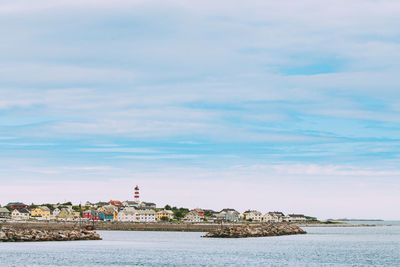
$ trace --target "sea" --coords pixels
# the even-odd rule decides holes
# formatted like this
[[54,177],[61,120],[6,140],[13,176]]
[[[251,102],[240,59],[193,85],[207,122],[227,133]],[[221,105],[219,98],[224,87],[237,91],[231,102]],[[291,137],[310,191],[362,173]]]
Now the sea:
[[104,240],[98,241],[43,242],[31,243],[0,243],[0,266],[400,266],[400,221],[369,222],[361,221],[365,224],[376,224],[376,226],[362,227],[303,227],[309,234],[287,236],[234,239],[223,239],[201,238],[204,233],[192,232],[146,232],[124,231],[98,231]]

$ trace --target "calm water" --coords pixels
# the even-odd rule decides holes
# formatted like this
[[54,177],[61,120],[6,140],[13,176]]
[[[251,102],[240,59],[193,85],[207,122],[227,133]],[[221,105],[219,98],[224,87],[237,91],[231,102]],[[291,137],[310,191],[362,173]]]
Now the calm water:
[[309,234],[305,235],[240,239],[211,239],[201,238],[202,233],[162,232],[133,232],[101,231],[102,241],[49,242],[37,243],[0,243],[0,266],[169,266],[277,266],[400,266],[400,224],[392,226],[387,226],[348,228],[333,227],[315,228],[305,228]]

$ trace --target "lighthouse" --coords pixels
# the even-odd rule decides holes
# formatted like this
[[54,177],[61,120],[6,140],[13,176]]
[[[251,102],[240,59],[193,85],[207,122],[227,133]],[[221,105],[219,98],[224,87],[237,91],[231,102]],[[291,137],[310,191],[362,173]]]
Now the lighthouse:
[[134,201],[138,203],[140,202],[139,193],[139,188],[137,184],[136,187],[134,189]]

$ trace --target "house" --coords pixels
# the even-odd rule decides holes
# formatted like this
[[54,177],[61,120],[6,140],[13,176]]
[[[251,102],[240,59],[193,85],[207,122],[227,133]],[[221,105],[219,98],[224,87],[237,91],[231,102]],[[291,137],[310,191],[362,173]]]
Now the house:
[[123,205],[120,201],[116,200],[110,200],[108,203],[111,205],[118,207],[123,207]]
[[286,216],[286,220],[289,222],[298,222],[307,221],[306,216],[305,216],[302,214],[289,214]]
[[113,216],[116,215],[112,212],[105,211],[101,211],[100,210],[99,215],[100,220],[108,221],[112,221],[117,217]]
[[142,209],[154,209],[156,208],[156,204],[155,203],[147,202],[142,202],[139,204],[139,208]]
[[56,215],[57,220],[70,221],[74,220],[75,216],[74,211],[70,208],[61,208],[61,209],[57,216]]
[[31,211],[31,217],[32,217],[40,219],[50,219],[50,209],[46,206],[40,206],[32,210]]
[[125,222],[135,222],[139,221],[139,217],[138,212],[135,208],[129,207],[128,207],[123,210],[121,210],[118,214],[118,221]]
[[156,220],[156,212],[153,210],[138,210],[138,218],[139,222],[155,222]]
[[263,217],[263,222],[283,222],[285,218],[285,215],[281,212],[273,211],[275,212],[270,212],[266,213]]
[[[166,220],[172,220],[174,218],[174,214],[171,210],[167,210],[163,209],[165,210],[161,210],[156,213],[157,221]],[[163,219],[164,218],[166,219]]]
[[118,209],[116,206],[110,205],[106,205],[108,206],[103,206],[98,209],[99,214],[100,218],[100,220],[105,220],[109,221],[116,220],[118,217]]
[[204,219],[204,210],[200,209],[201,208],[197,208],[193,210],[198,213],[200,216],[200,217]]
[[7,208],[1,207],[0,208],[0,218],[9,218],[10,216],[10,212]]
[[52,218],[57,218],[58,215],[61,211],[61,209],[57,207],[53,210],[52,214]]
[[252,210],[250,210],[243,213],[244,217],[245,220],[250,221],[257,222],[261,222],[262,220],[262,213],[258,211]]
[[130,201],[126,200],[127,201],[122,202],[123,206],[127,207],[131,207],[138,208],[139,206],[139,202],[134,201]]
[[84,211],[82,215],[82,218],[93,221],[97,221],[100,220],[100,216],[98,211],[91,209]]
[[6,205],[6,206],[13,210],[16,209],[27,209],[28,207],[29,206],[25,204],[20,202],[11,202]]
[[30,217],[30,212],[26,209],[14,209],[11,214],[11,218],[14,220],[28,220]]
[[218,213],[216,214],[214,219],[217,221],[238,222],[239,220],[240,222],[240,213],[237,211],[233,209],[223,209]]
[[198,212],[197,214],[197,212],[193,210],[189,212],[184,216],[183,220],[187,222],[199,222],[201,221],[201,217],[200,216]]

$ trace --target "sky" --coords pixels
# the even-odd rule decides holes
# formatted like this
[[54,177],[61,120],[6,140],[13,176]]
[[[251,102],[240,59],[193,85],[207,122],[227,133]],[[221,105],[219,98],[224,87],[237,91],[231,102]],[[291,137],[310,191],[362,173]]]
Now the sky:
[[79,0],[35,0],[0,1],[0,203],[4,205],[14,200],[29,203],[105,201],[133,199],[133,187],[139,185],[142,200],[158,204],[212,209],[235,208],[240,211],[254,208],[263,212],[279,210],[288,213],[301,213],[322,218],[367,218],[400,219],[400,74],[400,2],[387,0],[227,1]]

